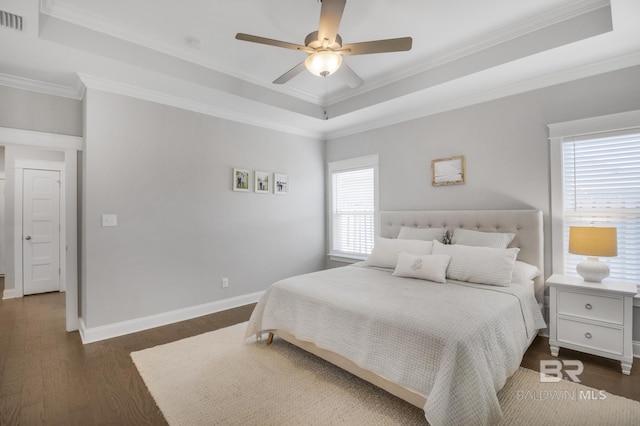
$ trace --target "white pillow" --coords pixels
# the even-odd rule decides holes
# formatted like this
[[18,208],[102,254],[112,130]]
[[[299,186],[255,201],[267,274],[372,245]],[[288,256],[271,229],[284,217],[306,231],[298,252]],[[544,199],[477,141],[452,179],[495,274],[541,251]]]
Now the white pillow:
[[516,257],[520,249],[518,248],[500,249],[484,247],[476,247],[461,245],[445,245],[435,241],[433,248],[433,254],[442,255],[450,255],[451,259],[447,268],[447,278],[461,281],[492,285],[501,286],[510,286]]
[[441,283],[446,283],[446,271],[450,260],[450,256],[444,255],[416,255],[404,252],[400,252],[398,256],[396,267],[392,275],[396,276],[421,279]]
[[515,263],[512,278],[512,282],[514,283],[531,284],[535,278],[542,274],[536,266],[520,261],[515,260]]
[[402,226],[399,232],[398,239],[404,239],[421,240],[430,241],[437,240],[443,243],[446,233],[446,228],[421,228]]
[[400,239],[391,239],[378,237],[375,241],[373,250],[365,262],[366,266],[373,266],[387,268],[395,268],[397,261],[398,254],[401,252],[407,252],[413,254],[427,255],[432,253],[433,241],[408,240]]
[[513,233],[483,232],[458,228],[453,230],[453,234],[451,240],[451,244],[458,244],[470,246],[488,247],[495,248],[507,248],[516,235]]

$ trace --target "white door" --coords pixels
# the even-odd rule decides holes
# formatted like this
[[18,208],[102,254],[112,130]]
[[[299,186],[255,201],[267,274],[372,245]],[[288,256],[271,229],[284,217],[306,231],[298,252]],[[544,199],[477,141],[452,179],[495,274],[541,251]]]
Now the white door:
[[23,169],[23,291],[25,295],[60,290],[60,254],[59,250],[60,240],[60,171]]

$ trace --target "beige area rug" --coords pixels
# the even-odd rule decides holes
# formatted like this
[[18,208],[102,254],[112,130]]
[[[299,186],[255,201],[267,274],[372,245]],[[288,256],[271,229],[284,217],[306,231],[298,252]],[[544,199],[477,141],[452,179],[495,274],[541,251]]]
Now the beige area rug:
[[[423,411],[277,338],[270,347],[263,343],[245,343],[243,339],[246,323],[234,326],[133,353],[132,358],[154,399],[170,425],[427,425]],[[505,425],[640,425],[640,403],[565,381],[558,383],[540,383],[538,372],[520,368],[499,394]]]

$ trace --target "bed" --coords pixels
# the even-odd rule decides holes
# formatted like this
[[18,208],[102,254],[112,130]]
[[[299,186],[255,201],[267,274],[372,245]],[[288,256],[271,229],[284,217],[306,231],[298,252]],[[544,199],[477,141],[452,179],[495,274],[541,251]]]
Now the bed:
[[[307,274],[279,281],[267,290],[256,306],[247,327],[246,337],[278,336],[350,372],[423,409],[431,425],[495,424],[501,420],[502,414],[496,394],[519,366],[524,353],[540,329],[546,327],[540,311],[544,287],[543,275],[530,274],[532,269],[543,272],[543,229],[541,212],[532,210],[483,210],[479,211],[442,211],[380,212],[380,237],[370,258],[364,263]],[[430,253],[418,252],[395,254],[396,266],[373,262],[372,258],[380,255],[383,243],[424,248],[425,244],[411,239],[412,232],[447,229],[446,236],[471,231],[492,237],[514,234],[508,248],[468,248],[461,237],[456,245],[433,242]],[[413,278],[415,270],[407,275],[399,272],[401,259],[412,261],[439,262],[447,258],[447,265],[433,269],[447,274],[446,280],[437,274],[433,280]],[[496,263],[484,261],[483,266],[492,280],[484,282],[467,277],[479,261],[475,253],[499,257]],[[502,269],[515,266],[502,258],[517,255],[517,265],[525,268],[527,277],[516,280],[516,272],[509,273],[509,280],[504,283]],[[409,238],[397,239],[404,231],[409,231]]]

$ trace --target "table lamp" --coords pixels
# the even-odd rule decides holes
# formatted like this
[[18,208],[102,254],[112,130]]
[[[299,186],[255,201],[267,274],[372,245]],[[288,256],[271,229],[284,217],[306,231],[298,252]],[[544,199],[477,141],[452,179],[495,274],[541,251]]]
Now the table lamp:
[[577,265],[577,272],[585,281],[601,283],[603,279],[609,276],[609,267],[598,259],[598,257],[610,257],[617,256],[617,231],[615,227],[575,226],[571,226],[569,232],[569,253],[583,255],[588,257]]

